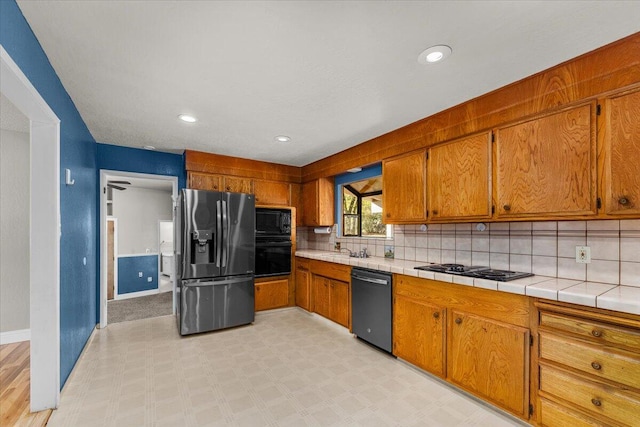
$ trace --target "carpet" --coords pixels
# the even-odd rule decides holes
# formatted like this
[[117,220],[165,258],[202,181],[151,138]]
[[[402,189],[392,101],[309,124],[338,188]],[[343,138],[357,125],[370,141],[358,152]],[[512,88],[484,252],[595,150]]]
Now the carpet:
[[172,308],[173,292],[163,292],[163,293],[121,300],[113,300],[108,302],[108,307],[107,311],[108,317],[107,322],[108,324],[149,318],[163,316],[172,314]]

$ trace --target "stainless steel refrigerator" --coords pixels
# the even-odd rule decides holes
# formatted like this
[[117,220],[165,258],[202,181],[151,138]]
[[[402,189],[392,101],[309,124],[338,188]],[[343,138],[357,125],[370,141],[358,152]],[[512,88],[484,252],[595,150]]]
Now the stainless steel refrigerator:
[[252,323],[255,317],[254,300],[255,226],[255,202],[253,194],[218,192],[184,189],[180,194],[177,202],[175,216],[175,260],[177,283],[177,321],[180,334],[185,335]]

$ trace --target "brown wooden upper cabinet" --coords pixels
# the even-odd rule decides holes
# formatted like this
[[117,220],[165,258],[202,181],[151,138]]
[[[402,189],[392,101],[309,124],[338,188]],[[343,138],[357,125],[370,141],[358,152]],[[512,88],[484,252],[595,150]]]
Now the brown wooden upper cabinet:
[[309,226],[320,226],[324,225],[329,226],[334,226],[334,184],[332,178],[320,178],[303,184],[302,188],[303,210],[303,224]]
[[604,100],[603,107],[602,145],[604,152],[604,192],[603,196],[605,212],[610,215],[640,215],[640,89],[635,91],[623,93]]
[[194,189],[216,191],[238,192],[251,194],[253,192],[252,187],[253,183],[251,179],[247,178],[220,175],[196,172],[188,172],[188,187]]
[[188,188],[193,189],[201,190],[220,191],[222,182],[222,176],[213,174],[194,172],[188,172]]
[[585,216],[596,214],[596,158],[595,129],[596,105],[594,102],[497,129],[495,133],[494,162],[494,192],[496,204],[496,218],[526,217]]
[[227,192],[233,192],[246,193],[250,194],[253,193],[252,184],[252,180],[248,178],[237,177],[227,176],[223,176],[223,190]]
[[491,133],[484,133],[436,146],[429,149],[428,165],[428,189],[430,216],[430,220],[486,219],[491,217]]
[[256,205],[275,205],[290,206],[290,187],[289,183],[276,181],[260,180],[254,180],[254,192],[256,199]]
[[402,223],[424,221],[427,217],[426,192],[426,148],[383,160],[382,166],[383,180],[383,222],[388,223]]

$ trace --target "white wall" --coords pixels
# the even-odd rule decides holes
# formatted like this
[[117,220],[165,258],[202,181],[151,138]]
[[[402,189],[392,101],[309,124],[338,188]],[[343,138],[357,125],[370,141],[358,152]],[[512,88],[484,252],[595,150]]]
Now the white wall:
[[113,190],[113,216],[118,218],[118,255],[133,254],[155,253],[159,252],[158,231],[158,220],[172,220],[172,205],[171,192],[130,187],[123,191]]
[[18,132],[0,129],[0,332],[16,331],[30,328],[30,302],[29,267],[30,258],[29,239],[29,202],[30,146],[28,133]]
[[167,253],[172,254],[173,250],[174,231],[173,222],[160,222],[160,247],[159,251],[162,253]]

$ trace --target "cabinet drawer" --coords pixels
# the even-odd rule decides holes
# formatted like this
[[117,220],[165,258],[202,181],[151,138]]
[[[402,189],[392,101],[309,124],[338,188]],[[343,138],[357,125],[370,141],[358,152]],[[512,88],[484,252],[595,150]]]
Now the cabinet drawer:
[[351,279],[351,266],[347,265],[340,264],[321,261],[315,260],[311,260],[310,265],[311,273],[337,280],[344,282],[350,283]]
[[542,426],[547,427],[605,427],[608,425],[591,418],[590,418],[564,407],[556,403],[543,398],[540,399],[541,418],[540,422]]
[[617,327],[598,322],[571,317],[553,313],[541,312],[540,317],[540,325],[575,334],[581,337],[588,338],[596,342],[610,345],[618,347],[625,347],[640,352],[640,331],[624,328]]
[[540,332],[540,357],[552,361],[565,365],[596,376],[633,387],[640,388],[640,356],[630,352],[619,350],[614,352],[579,341],[556,336],[548,333]]
[[573,404],[589,413],[598,414],[616,421],[624,425],[635,426],[640,425],[640,396],[633,393],[603,384],[589,381],[566,372],[544,365],[540,367],[540,388],[542,392],[549,393]]

